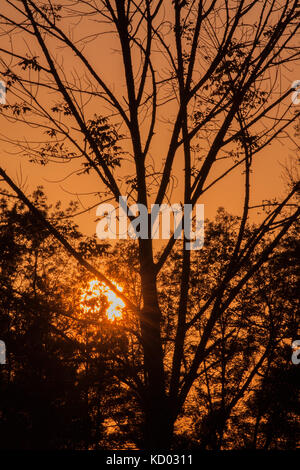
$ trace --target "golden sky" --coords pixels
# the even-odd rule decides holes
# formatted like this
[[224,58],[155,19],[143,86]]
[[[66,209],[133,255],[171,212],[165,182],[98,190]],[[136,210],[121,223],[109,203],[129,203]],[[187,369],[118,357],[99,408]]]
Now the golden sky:
[[[1,164],[15,181],[21,182],[28,195],[38,185],[44,186],[51,202],[60,199],[65,203],[72,199],[78,199],[81,204],[79,211],[98,201],[88,193],[99,190],[99,181],[93,174],[67,177],[70,173],[76,169],[76,165],[70,164],[54,163],[44,166],[37,165],[29,162],[23,151],[17,149],[8,141],[23,140],[32,141],[34,146],[45,139],[44,131],[37,127],[29,127],[7,120],[0,116],[1,124],[0,158]],[[121,56],[117,38],[109,34],[96,35],[108,28],[85,18],[80,21],[74,17],[72,34],[75,40],[89,36],[85,49],[86,55],[113,91],[122,98],[126,93]],[[252,192],[251,205],[259,204],[262,200],[283,196],[285,183],[282,177],[283,169],[281,165],[285,165],[294,154],[293,145],[288,139],[274,142],[255,157],[251,179]],[[205,217],[212,218],[220,205],[234,214],[240,214],[243,202],[243,188],[244,180],[240,169],[237,169],[217,185],[202,196],[200,202],[205,204]],[[165,155],[170,137],[170,124],[166,122],[166,117],[171,120],[176,103],[172,102],[161,109],[154,139],[150,151],[150,157],[155,161],[158,170]],[[12,47],[15,53],[27,51],[31,55],[42,56],[38,45],[22,35],[17,35],[11,45],[8,37],[2,35],[1,39],[3,47]],[[294,67],[283,68],[274,90],[274,101],[279,95],[280,91],[286,92],[294,80],[300,79],[299,61]],[[73,56],[66,48],[55,48],[56,59],[66,75],[80,74]],[[76,218],[81,230],[88,234],[94,234],[96,225],[96,209],[92,209],[90,212]],[[174,174],[177,180],[171,202],[182,202],[182,165],[179,153],[174,166]],[[107,114],[108,110],[99,99],[99,104],[94,101],[93,105],[87,104],[88,113],[91,118],[93,113]],[[40,94],[44,102],[53,105],[57,102],[54,94],[41,89]],[[134,172],[133,165],[126,162],[120,174],[121,178]],[[166,64],[158,61],[156,65],[158,73],[165,74]],[[221,173],[225,166],[221,161],[213,174],[214,177]],[[165,2],[165,14],[169,15],[171,2]],[[8,90],[7,101],[13,101]],[[290,105],[290,96],[283,105]],[[256,217],[257,211],[253,210],[253,217]],[[252,16],[253,23],[256,18]]]

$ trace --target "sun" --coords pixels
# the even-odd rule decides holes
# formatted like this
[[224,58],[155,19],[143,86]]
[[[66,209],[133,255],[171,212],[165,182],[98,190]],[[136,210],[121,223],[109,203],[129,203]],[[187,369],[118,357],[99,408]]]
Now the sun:
[[[99,313],[101,309],[101,305],[96,303],[92,305],[90,301],[95,300],[102,295],[104,295],[108,301],[109,305],[106,311],[107,318],[112,321],[122,318],[122,312],[125,304],[107,285],[102,282],[98,280],[92,280],[88,282],[88,288],[82,289],[82,293],[80,297],[80,307],[83,313]],[[114,281],[111,281],[121,293],[124,289]]]

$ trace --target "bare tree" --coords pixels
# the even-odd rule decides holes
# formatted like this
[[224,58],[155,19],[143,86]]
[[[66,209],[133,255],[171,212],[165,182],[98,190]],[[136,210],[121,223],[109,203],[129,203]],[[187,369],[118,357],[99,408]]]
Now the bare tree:
[[[46,133],[47,138],[39,145],[18,139],[13,140],[30,159],[43,164],[69,160],[73,172],[85,173],[94,172],[99,179],[98,203],[109,196],[117,200],[122,194],[150,209],[151,201],[159,205],[172,199],[173,182],[176,177],[182,180],[180,202],[195,206],[203,196],[231,173],[242,171],[244,178],[243,208],[235,243],[222,276],[210,295],[192,315],[188,308],[190,292],[191,252],[187,249],[185,237],[181,242],[172,236],[159,256],[155,257],[152,240],[140,238],[138,259],[142,302],[138,306],[127,294],[120,293],[109,279],[80,255],[28,199],[23,191],[1,167],[0,174],[3,179],[77,261],[120,296],[135,316],[136,327],[143,350],[143,374],[135,374],[145,416],[145,446],[149,448],[169,448],[174,424],[196,379],[199,368],[214,346],[214,329],[220,317],[232,303],[244,285],[262,266],[282,238],[300,215],[290,204],[297,190],[296,183],[282,201],[277,200],[251,238],[245,236],[250,211],[252,162],[273,140],[285,137],[299,114],[288,97],[292,91],[280,85],[283,71],[299,58],[298,0],[224,0],[199,1],[125,0],[60,1],[3,0],[0,8],[1,28],[1,73],[7,84],[9,102],[1,107],[2,115],[16,123],[25,123]],[[174,307],[174,329],[171,366],[167,368],[164,356],[162,322],[164,312],[159,300],[157,281],[176,242],[182,244],[179,304]],[[187,336],[200,317],[206,319],[188,368],[182,368]],[[113,57],[122,65],[122,76],[116,77],[116,86],[105,71],[106,63],[97,59],[104,49],[109,62],[109,41],[119,51]],[[249,261],[258,244],[272,233],[254,265]],[[168,141],[164,155],[158,144],[167,134]],[[266,351],[257,360],[256,372],[267,356]],[[160,154],[153,158],[151,153],[159,148]],[[49,103],[49,97],[56,99],[56,105]]]

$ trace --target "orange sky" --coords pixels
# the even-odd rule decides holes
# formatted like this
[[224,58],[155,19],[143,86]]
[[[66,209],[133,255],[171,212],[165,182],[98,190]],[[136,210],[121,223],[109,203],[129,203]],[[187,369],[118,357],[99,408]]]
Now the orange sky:
[[[27,194],[31,192],[38,185],[44,185],[50,201],[61,199],[64,203],[72,199],[76,199],[76,193],[86,193],[99,190],[98,179],[91,174],[87,176],[73,177],[62,181],[75,167],[71,164],[51,164],[44,167],[28,162],[24,155],[15,153],[15,149],[6,141],[8,136],[11,140],[24,138],[39,141],[46,137],[38,129],[26,128],[22,125],[8,121],[0,115],[1,125],[0,158],[1,164],[11,177],[18,182],[22,181]],[[251,184],[254,189],[252,196],[251,205],[258,204],[261,200],[283,195],[284,189],[284,182],[282,178],[283,166],[294,153],[292,144],[287,140],[283,142],[276,141],[255,157],[251,179]],[[96,38],[88,44],[86,52],[89,59],[96,64],[101,75],[113,90],[117,90],[119,95],[125,95],[124,79],[122,65],[117,42],[108,35],[101,37],[101,48]],[[223,206],[229,211],[235,214],[239,214],[243,203],[243,177],[239,168],[202,197],[200,202],[205,204],[205,216],[211,218],[219,206]],[[161,122],[157,130],[150,153],[151,157],[157,162],[164,158],[170,134],[168,126]],[[284,68],[276,91],[280,88],[286,91],[294,80],[300,79],[300,66],[299,62],[293,67]],[[88,234],[94,234],[96,226],[95,216],[96,208],[90,212],[76,218],[81,230]],[[99,30],[99,25],[84,20],[74,29],[74,36],[80,37]],[[61,48],[57,53],[57,57],[65,70],[69,72],[76,68],[73,56]],[[174,192],[172,202],[182,202],[182,187],[179,183],[182,179],[182,171],[179,157],[175,164],[175,174],[178,179],[178,188]],[[97,201],[93,196],[81,195],[80,200],[84,208]],[[28,49],[32,55],[41,55],[37,45],[27,43]],[[20,35],[14,43],[14,51],[22,50],[24,44]],[[43,99],[54,105],[56,101],[53,94],[43,94]],[[93,109],[93,113],[106,114],[103,105],[99,103],[99,109]],[[123,175],[133,173],[133,166],[125,165]],[[164,111],[168,116],[172,115],[172,104]],[[289,96],[284,104],[289,105]]]

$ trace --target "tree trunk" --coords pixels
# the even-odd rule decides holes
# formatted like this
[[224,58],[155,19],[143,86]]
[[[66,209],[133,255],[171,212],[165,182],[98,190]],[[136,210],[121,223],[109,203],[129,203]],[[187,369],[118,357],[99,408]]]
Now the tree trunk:
[[167,401],[157,401],[151,400],[149,407],[146,411],[145,415],[144,432],[144,448],[147,450],[166,451],[171,449],[174,426],[171,413],[168,409]]
[[168,398],[166,394],[162,344],[161,337],[161,314],[158,301],[155,272],[152,254],[151,240],[140,240],[140,255],[141,277],[143,301],[143,307],[140,321],[141,329],[142,342],[144,354],[144,370],[146,390],[145,400],[144,445],[145,449],[157,449],[164,450],[169,448],[173,431],[172,415]]

